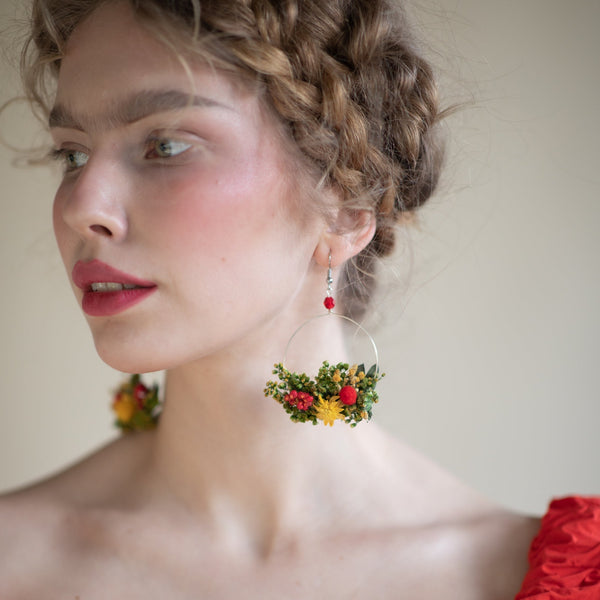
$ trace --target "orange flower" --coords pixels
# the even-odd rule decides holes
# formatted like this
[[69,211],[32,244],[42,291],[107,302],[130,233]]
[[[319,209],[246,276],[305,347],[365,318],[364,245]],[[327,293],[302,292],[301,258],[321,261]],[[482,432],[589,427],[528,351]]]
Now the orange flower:
[[123,392],[119,392],[115,397],[112,407],[118,418],[122,423],[130,423],[136,409],[136,403],[134,399],[130,394]]

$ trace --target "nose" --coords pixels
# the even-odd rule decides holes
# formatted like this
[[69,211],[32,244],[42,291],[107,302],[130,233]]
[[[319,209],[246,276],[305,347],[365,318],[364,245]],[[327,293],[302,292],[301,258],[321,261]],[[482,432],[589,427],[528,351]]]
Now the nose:
[[125,199],[127,192],[126,181],[118,166],[91,157],[88,162],[71,181],[68,174],[57,192],[55,203],[55,218],[59,218],[70,228],[86,240],[105,238],[120,242],[127,234],[128,222]]

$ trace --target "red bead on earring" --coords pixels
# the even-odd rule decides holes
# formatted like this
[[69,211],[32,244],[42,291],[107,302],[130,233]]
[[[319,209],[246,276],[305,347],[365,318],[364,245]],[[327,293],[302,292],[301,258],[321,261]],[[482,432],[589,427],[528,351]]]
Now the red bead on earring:
[[335,306],[335,302],[331,294],[332,292],[332,286],[333,282],[331,262],[331,251],[329,254],[329,260],[327,276],[326,283],[327,281],[327,295],[324,301],[324,305],[327,310],[331,311]]

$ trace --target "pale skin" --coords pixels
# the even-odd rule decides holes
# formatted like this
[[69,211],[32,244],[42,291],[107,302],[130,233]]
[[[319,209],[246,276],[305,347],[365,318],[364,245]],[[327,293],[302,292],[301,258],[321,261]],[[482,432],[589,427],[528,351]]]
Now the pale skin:
[[[373,235],[373,221],[363,215],[352,232],[341,233],[316,212],[303,214],[278,126],[258,98],[203,65],[193,65],[194,90],[177,59],[136,23],[126,6],[118,3],[103,7],[73,33],[61,68],[51,133],[69,166],[55,199],[54,223],[58,244],[69,275],[76,261],[96,258],[157,284],[157,291],[138,304],[113,317],[87,317],[101,359],[129,373],[167,369],[165,410],[157,430],[120,438],[61,474],[0,498],[0,597],[13,599],[180,598],[391,598],[503,600],[514,596],[527,569],[527,551],[539,520],[511,514],[489,502],[371,423],[350,429],[338,422],[333,428],[291,423],[276,403],[262,395],[264,384],[295,326],[320,309],[329,251],[335,268],[361,250]],[[193,106],[167,106],[156,99],[165,89],[199,97]],[[337,348],[336,336],[325,330],[318,344],[325,356]],[[146,93],[151,100],[141,107],[130,100]],[[336,202],[335,193],[323,190],[323,202]]]

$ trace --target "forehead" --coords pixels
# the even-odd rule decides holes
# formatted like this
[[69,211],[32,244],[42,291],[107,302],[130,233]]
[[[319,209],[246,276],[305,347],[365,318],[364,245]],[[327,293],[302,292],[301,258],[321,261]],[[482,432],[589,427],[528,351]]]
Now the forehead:
[[174,68],[178,62],[175,53],[169,51],[138,22],[131,8],[124,2],[109,2],[96,9],[75,28],[66,45],[65,54],[61,62],[59,77],[59,84],[66,79],[76,81],[84,76],[87,70],[93,68],[96,75],[109,74],[114,77],[118,77],[120,73],[130,76],[126,68],[133,64],[139,67],[145,63],[148,68],[140,70],[140,78],[150,71],[167,67]]
[[226,75],[200,60],[188,61],[169,48],[139,23],[128,4],[124,2],[111,2],[100,7],[80,24],[69,39],[59,72],[55,105],[49,124],[61,126],[67,114],[70,120],[79,120],[80,113],[99,116],[105,115],[108,120],[126,122],[141,118],[149,111],[183,108],[187,105],[213,105],[230,106],[257,103],[257,92],[240,81],[234,81],[231,74]]

